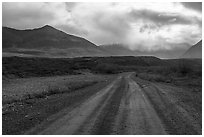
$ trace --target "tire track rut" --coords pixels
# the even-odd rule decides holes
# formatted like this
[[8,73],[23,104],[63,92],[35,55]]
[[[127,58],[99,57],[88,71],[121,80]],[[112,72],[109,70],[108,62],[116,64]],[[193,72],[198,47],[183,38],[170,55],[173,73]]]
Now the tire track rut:
[[128,90],[124,93],[126,94],[121,102],[120,112],[124,112],[118,114],[118,119],[122,120],[116,124],[117,130],[118,128],[117,134],[142,134],[140,135],[147,134],[166,134],[165,130],[156,112],[152,107],[150,103],[147,99],[142,90],[139,86],[131,77],[131,75],[127,75]]
[[90,131],[89,131],[93,125],[94,121],[96,120],[97,116],[101,109],[101,108],[105,106],[107,101],[109,100],[116,89],[121,81],[121,77],[119,77],[109,85],[100,91],[95,94],[97,95],[95,95],[81,105],[70,112],[65,116],[61,118],[52,124],[44,130],[37,134],[40,134],[84,134],[90,134]]

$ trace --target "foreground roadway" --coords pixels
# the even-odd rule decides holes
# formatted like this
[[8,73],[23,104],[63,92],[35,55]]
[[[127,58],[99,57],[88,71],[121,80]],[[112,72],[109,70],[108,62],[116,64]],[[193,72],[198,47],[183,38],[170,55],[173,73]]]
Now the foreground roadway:
[[[92,96],[88,98],[82,103],[75,107],[67,109],[67,113],[53,122],[48,124],[49,123],[44,123],[39,126],[32,129],[25,134],[43,134],[48,135],[52,134],[54,135],[81,134],[85,135],[92,134],[99,135],[103,134],[107,135],[111,134],[115,135],[116,134],[138,134],[142,135],[147,134],[154,135],[163,134],[161,135],[170,134],[201,134],[201,125],[197,124],[188,114],[181,109],[174,110],[179,113],[179,116],[174,116],[178,118],[181,117],[180,121],[176,120],[173,121],[169,120],[172,116],[169,114],[165,119],[165,112],[161,112],[154,106],[158,104],[152,104],[152,100],[150,100],[150,96],[146,95],[149,94],[146,90],[152,91],[155,95],[157,89],[151,89],[150,85],[140,82],[134,77],[134,73],[127,73],[120,75],[111,83],[102,89],[101,89]],[[177,124],[176,130],[173,124]],[[180,114],[180,110],[182,113]],[[190,130],[192,131],[185,131]]]

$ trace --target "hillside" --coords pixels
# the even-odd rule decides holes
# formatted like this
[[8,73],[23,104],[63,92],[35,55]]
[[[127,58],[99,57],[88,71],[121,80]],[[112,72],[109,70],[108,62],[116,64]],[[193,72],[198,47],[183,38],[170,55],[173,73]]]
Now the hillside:
[[25,30],[18,30],[10,28],[4,27],[2,29],[2,36],[3,44],[2,42],[3,55],[14,55],[29,56],[56,57],[70,57],[91,56],[103,56],[107,55],[107,53],[94,44],[87,40],[83,38],[67,34],[48,25],[45,26],[41,28]]
[[196,44],[194,45],[185,52],[182,56],[182,58],[202,58],[202,40],[200,41]]

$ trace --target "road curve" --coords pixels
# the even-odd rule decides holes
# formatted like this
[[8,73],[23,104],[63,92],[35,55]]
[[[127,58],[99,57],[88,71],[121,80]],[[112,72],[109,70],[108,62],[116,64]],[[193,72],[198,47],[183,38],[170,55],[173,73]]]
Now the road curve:
[[131,77],[132,73],[129,73],[121,75],[106,87],[105,87],[94,95],[59,119],[54,122],[48,126],[43,128],[39,131],[31,133],[48,135],[52,134],[58,135],[63,134],[61,135],[80,134],[86,135],[89,134],[93,134],[97,135],[106,134],[106,135],[113,134],[166,134],[164,127],[161,121],[156,112],[139,86]]

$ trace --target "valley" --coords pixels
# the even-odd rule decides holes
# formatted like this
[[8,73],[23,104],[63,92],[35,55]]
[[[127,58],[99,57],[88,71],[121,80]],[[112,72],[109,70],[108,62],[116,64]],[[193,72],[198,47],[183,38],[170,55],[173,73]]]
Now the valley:
[[45,2],[2,2],[2,102],[2,135],[9,135],[202,135],[202,2],[115,2],[111,1],[103,2],[92,2],[88,1],[82,2]]

